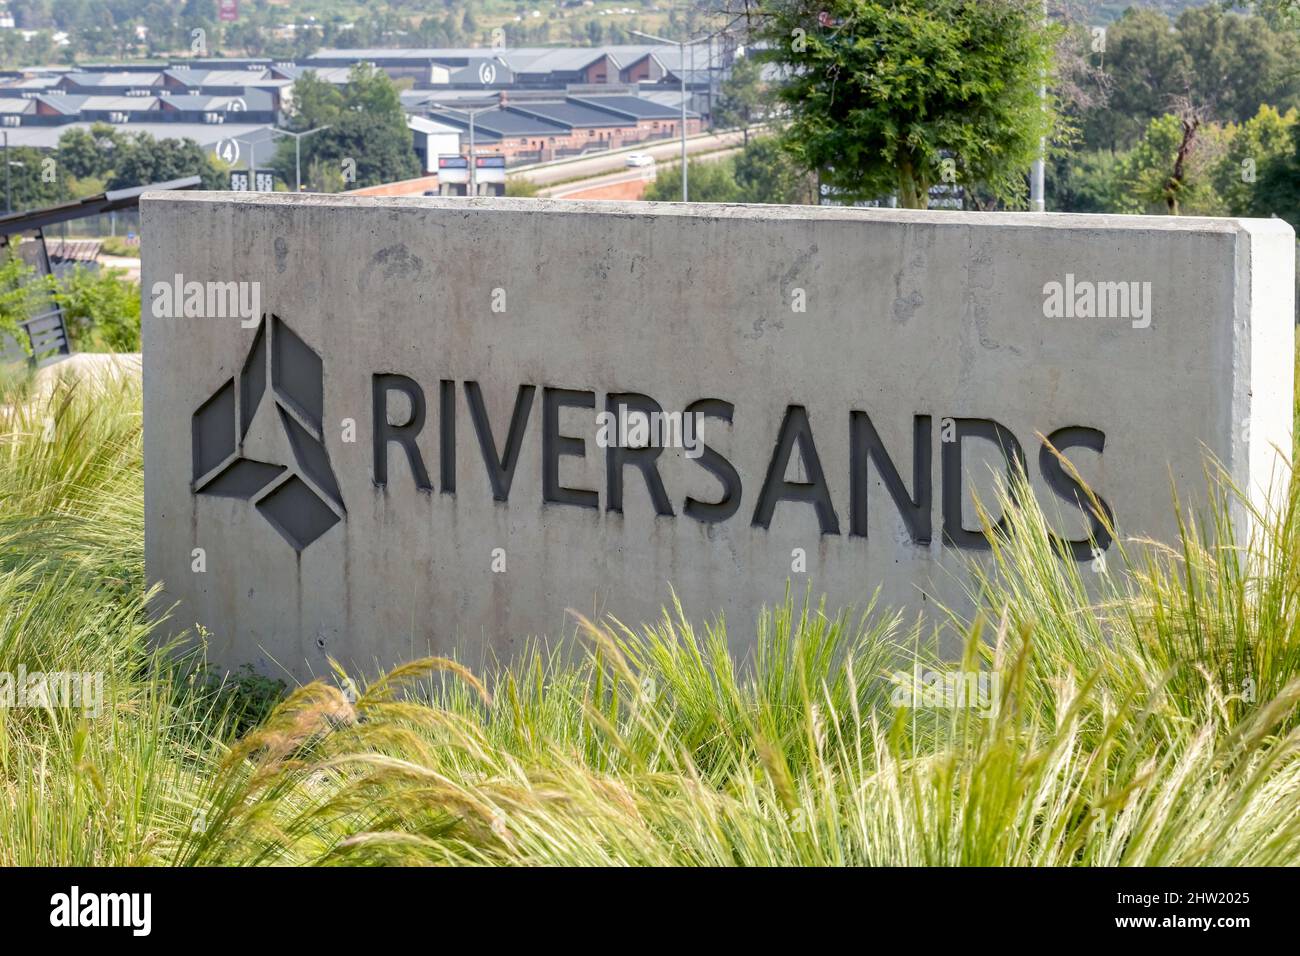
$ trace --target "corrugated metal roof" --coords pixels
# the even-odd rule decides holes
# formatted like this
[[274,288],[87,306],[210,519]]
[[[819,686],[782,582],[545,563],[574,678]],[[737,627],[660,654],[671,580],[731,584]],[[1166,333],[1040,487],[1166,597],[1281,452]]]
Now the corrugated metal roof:
[[79,112],[84,102],[90,98],[87,94],[46,93],[40,95],[35,98],[49,107],[65,115],[73,115]]
[[336,85],[341,85],[349,81],[351,67],[342,66],[338,67],[314,66],[309,65],[300,67],[295,67],[292,74],[296,80],[308,71],[314,73],[319,80]]
[[501,57],[515,72],[525,74],[545,74],[555,72],[578,72],[606,56],[606,51],[601,48],[577,48],[575,49],[552,49],[536,55],[527,55],[512,51],[503,51]]
[[[586,95],[567,97],[572,102],[577,102],[594,108],[611,110],[641,119],[680,119],[680,109],[678,105],[669,105],[638,96],[625,95],[603,96]],[[688,110],[687,114],[688,118],[698,118],[698,114]],[[681,97],[679,93],[676,98],[676,104],[680,104]]]
[[471,82],[478,84],[482,84],[482,70],[485,64],[489,64],[494,70],[495,75],[491,85],[496,86],[513,83],[517,74],[507,66],[494,58],[482,58],[463,67],[450,69],[448,82],[455,84]]
[[145,112],[159,109],[157,97],[128,96],[120,95],[86,95],[80,106],[81,111],[90,110],[110,110],[128,112]]
[[260,68],[258,69],[230,70],[200,70],[196,69],[182,70],[171,69],[166,73],[191,87],[206,86],[246,86],[251,83],[267,77],[269,70]]
[[222,110],[237,111],[241,109],[253,111],[269,111],[273,109],[273,100],[271,94],[263,90],[247,89],[240,95],[222,94],[205,94],[197,93],[175,94],[157,99],[164,108],[171,107],[181,110]]
[[54,239],[46,238],[46,251],[51,260],[58,262],[93,262],[98,260],[102,246],[102,240],[96,239],[70,239],[60,238]]
[[[675,44],[646,43],[584,47],[523,47],[498,50],[481,47],[430,48],[406,49],[354,48],[324,49],[304,59],[303,63],[332,60],[366,61],[387,60],[441,61],[474,60],[494,55],[500,57],[513,71],[527,73],[578,70],[606,54],[612,57],[622,69],[652,53],[669,70],[677,70],[683,61],[680,48]],[[708,62],[708,44],[695,44],[694,53],[696,66],[706,66]],[[685,61],[689,69],[692,47],[687,47]]]
[[41,90],[46,90],[56,86],[62,77],[54,74],[48,76],[26,77],[4,85],[4,89]]
[[[679,90],[663,90],[643,91],[640,95],[641,99],[659,104],[670,108],[679,114],[682,95]],[[691,115],[688,107],[688,116]],[[690,98],[689,92],[686,98]]]
[[[476,135],[483,133],[490,137],[552,136],[562,134],[568,130],[564,125],[498,108],[476,114],[474,120]],[[434,109],[430,114],[432,119],[467,128],[469,124],[469,115],[457,110]]]
[[421,116],[408,116],[406,120],[408,128],[423,133],[440,133],[463,132],[461,127],[445,122]]
[[315,60],[346,59],[350,60],[399,59],[423,60],[428,59],[454,59],[484,55],[485,49],[481,47],[463,47],[459,48],[421,48],[399,49],[367,48],[350,48],[322,49],[304,59],[305,64]]
[[530,102],[525,105],[513,104],[507,107],[510,111],[520,112],[539,117],[571,127],[587,128],[592,127],[600,128],[634,126],[635,119],[627,116],[593,108],[576,102]]
[[[191,139],[206,148],[227,139],[258,140],[272,141],[269,124],[242,124],[174,123],[160,122],[123,124],[113,128],[124,133],[146,133],[157,139]],[[49,149],[57,147],[59,138],[71,128],[88,129],[97,124],[87,121],[78,121],[55,126],[24,126],[7,129],[10,145]]]
[[243,68],[245,65],[270,66],[273,62],[271,57],[212,57],[187,60],[172,60],[170,64],[171,68],[189,68],[197,70],[230,70]]
[[85,88],[101,87],[145,87],[159,84],[162,79],[162,72],[98,72],[70,73],[65,76],[69,82]]

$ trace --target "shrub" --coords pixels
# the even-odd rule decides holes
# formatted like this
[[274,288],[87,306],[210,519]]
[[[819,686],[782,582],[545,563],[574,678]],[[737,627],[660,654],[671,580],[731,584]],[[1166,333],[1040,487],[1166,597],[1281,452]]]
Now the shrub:
[[[736,184],[734,162],[731,158],[716,159],[690,159],[688,170],[688,182],[689,198],[691,202],[727,203],[743,201],[741,188]],[[681,202],[681,179],[680,162],[670,167],[658,169],[655,180],[646,191],[644,198],[651,201]]]
[[140,293],[138,283],[124,279],[122,270],[91,270],[78,267],[66,276],[59,285],[58,300],[63,309],[74,346],[78,351],[94,351],[132,352],[140,350]]
[[535,183],[521,176],[518,175],[507,177],[505,195],[509,197],[531,198],[536,196],[540,187]]
[[112,256],[135,258],[140,256],[140,248],[138,242],[133,245],[128,243],[127,238],[120,236],[103,237],[101,247],[104,254]]
[[53,285],[44,278],[37,277],[33,268],[29,266],[9,247],[1,247],[0,252],[0,337],[11,337],[27,348],[29,344],[26,334],[20,334],[19,325],[40,310],[45,294]]

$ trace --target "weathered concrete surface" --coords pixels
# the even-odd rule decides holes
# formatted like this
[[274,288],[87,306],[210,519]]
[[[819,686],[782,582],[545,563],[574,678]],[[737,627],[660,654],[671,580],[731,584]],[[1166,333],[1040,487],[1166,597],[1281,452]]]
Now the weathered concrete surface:
[[45,402],[60,380],[69,379],[77,381],[88,380],[94,383],[114,384],[123,379],[139,381],[141,374],[141,353],[98,353],[80,352],[72,355],[39,369],[36,373],[38,402]]
[[[695,617],[725,611],[734,648],[745,650],[759,606],[809,582],[835,605],[863,605],[878,587],[885,602],[916,607],[960,599],[971,552],[945,542],[944,460],[961,448],[963,526],[975,529],[971,496],[989,494],[992,471],[1004,468],[996,444],[977,437],[949,443],[953,431],[1003,426],[1019,440],[1037,496],[1084,559],[1088,524],[1059,475],[1049,488],[1036,434],[1071,438],[1066,455],[1114,511],[1122,533],[1172,538],[1171,480],[1188,496],[1203,488],[1204,453],[1212,453],[1257,497],[1276,474],[1275,448],[1291,448],[1293,233],[1282,222],[488,200],[384,199],[199,193],[147,196],[143,201],[147,561],[177,628],[204,625],[216,660],[320,675],[329,655],[363,669],[451,649],[470,662],[572,628],[565,609],[615,613],[628,623],[656,616],[672,585]],[[655,462],[665,493],[657,506],[641,469],[622,467],[623,510],[613,510],[608,449],[598,448],[596,413],[614,392],[643,392],[671,411],[705,398],[731,403],[733,423],[706,418],[700,437],[736,469],[740,503],[724,521],[700,506],[722,498],[721,466],[669,449]],[[221,317],[157,317],[154,284],[184,282],[258,282],[267,332]],[[1151,283],[1146,317],[1045,318],[1046,286],[1086,281]],[[374,388],[406,381],[414,380],[425,398],[425,419],[415,442],[431,488],[421,489],[398,440],[375,461]],[[921,433],[932,497],[905,522],[872,457],[863,504],[852,505],[853,442],[863,454],[869,439],[864,412],[897,470],[899,499],[918,497],[913,437]],[[806,415],[829,501],[778,500],[764,519],[760,489],[817,477],[798,442],[789,466],[771,464],[783,426],[794,430]],[[479,395],[491,429],[492,460],[506,452],[495,499],[472,408]],[[387,391],[378,427],[397,436],[411,415],[406,395]],[[512,458],[506,440],[518,396],[522,437]],[[561,409],[549,423],[543,406],[568,397],[595,407]],[[311,353],[321,356],[322,391],[313,394]],[[546,452],[561,453],[552,483],[543,477]],[[791,571],[803,548],[807,574]]]

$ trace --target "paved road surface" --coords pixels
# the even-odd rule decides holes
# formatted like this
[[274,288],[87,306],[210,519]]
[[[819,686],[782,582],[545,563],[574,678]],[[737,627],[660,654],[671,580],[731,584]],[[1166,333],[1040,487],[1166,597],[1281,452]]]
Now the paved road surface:
[[[627,170],[625,152],[609,154],[597,154],[591,157],[532,169],[526,169],[512,174],[541,185],[562,182],[575,179],[592,177],[605,173]],[[688,154],[717,151],[721,148],[743,144],[744,135],[740,130],[704,136],[688,140]],[[635,151],[650,154],[661,164],[679,157],[681,148],[680,139],[658,141],[653,145],[641,145]]]
[[138,281],[140,277],[140,259],[136,257],[124,257],[101,254],[99,261],[100,267],[104,269],[111,269],[124,270],[126,274],[125,278],[134,281]]
[[[578,193],[599,187],[640,180],[652,181],[655,177],[655,167],[628,168],[624,167],[618,171],[571,183],[540,189],[537,195],[548,198],[566,198]],[[736,155],[740,148],[718,150],[697,158],[699,162],[713,161]],[[670,161],[678,158],[680,154],[676,152],[667,163],[660,158],[659,166],[674,166],[679,164]]]

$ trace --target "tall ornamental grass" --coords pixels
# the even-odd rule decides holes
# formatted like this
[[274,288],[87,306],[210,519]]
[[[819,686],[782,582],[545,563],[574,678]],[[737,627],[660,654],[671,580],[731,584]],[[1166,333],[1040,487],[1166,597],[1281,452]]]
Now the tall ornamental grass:
[[[1123,540],[1103,568],[1059,559],[1031,494],[1007,495],[1008,529],[971,583],[980,611],[939,623],[916,621],[864,600],[856,612],[823,606],[809,590],[776,595],[758,617],[753,653],[741,661],[728,654],[727,630],[750,622],[709,620],[706,609],[669,605],[658,622],[638,627],[575,618],[574,649],[535,647],[493,673],[475,675],[451,659],[418,660],[384,675],[343,674],[293,690],[266,715],[247,689],[266,685],[215,681],[200,659],[152,643],[142,563],[140,396],[136,383],[80,381],[43,394],[17,382],[0,399],[0,669],[103,671],[107,698],[99,717],[59,708],[0,709],[0,864],[939,865],[1274,865],[1300,860],[1300,560],[1300,481],[1274,513],[1252,513],[1242,546],[1230,545],[1229,512],[1247,507],[1229,483],[1205,514],[1183,512],[1179,540],[1165,545]],[[898,673],[983,675],[980,706],[954,706],[908,692]],[[962,645],[962,660],[942,660],[935,647]]]

